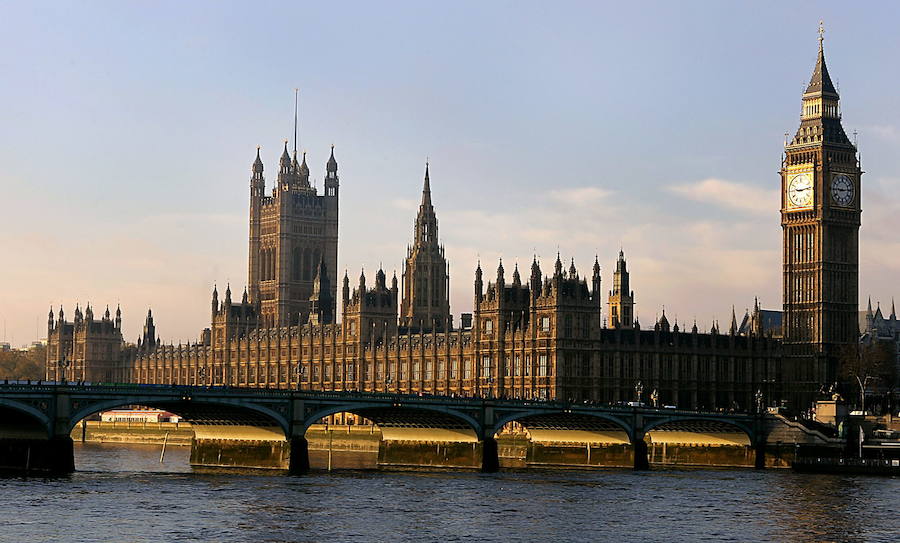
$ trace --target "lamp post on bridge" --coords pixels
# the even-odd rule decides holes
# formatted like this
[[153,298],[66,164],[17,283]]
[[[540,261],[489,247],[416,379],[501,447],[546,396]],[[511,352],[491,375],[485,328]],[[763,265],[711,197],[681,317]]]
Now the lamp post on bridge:
[[[763,406],[760,410],[761,412],[764,411],[766,406],[773,404],[772,399],[772,385],[777,381],[773,378],[768,378],[761,381],[761,382],[766,390],[764,397],[763,396],[761,400],[757,400],[763,402]],[[757,394],[762,396],[762,391],[758,389]]]
[[304,379],[305,381],[306,373],[306,367],[301,363],[303,362],[299,362],[294,369],[297,380],[297,389],[299,392],[302,388],[301,384]]
[[64,349],[63,352],[62,357],[58,360],[57,365],[61,369],[62,373],[62,378],[57,380],[64,382],[68,381],[67,380],[66,373],[67,369],[71,366],[71,361],[67,358],[67,354]]
[[639,380],[638,380],[635,386],[636,397],[636,401],[641,402],[642,395],[643,393],[644,387],[641,381]]

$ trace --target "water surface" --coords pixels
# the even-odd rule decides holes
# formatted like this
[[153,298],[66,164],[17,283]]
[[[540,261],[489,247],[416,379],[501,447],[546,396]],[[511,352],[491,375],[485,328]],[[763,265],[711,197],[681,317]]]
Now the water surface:
[[485,474],[466,472],[388,472],[344,470],[293,477],[255,472],[191,470],[188,447],[168,447],[163,463],[159,463],[160,446],[76,444],[77,473],[61,478],[0,478],[0,542],[114,541],[119,542],[216,541],[227,542],[378,541],[900,541],[900,516],[896,507],[900,478],[799,475],[784,471],[725,470],[599,471],[534,470]]

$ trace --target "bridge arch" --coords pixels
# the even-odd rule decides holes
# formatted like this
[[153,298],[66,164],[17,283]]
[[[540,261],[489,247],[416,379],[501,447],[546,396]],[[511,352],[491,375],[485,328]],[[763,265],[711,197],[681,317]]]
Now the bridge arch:
[[[280,429],[286,438],[290,438],[290,425],[287,419],[281,414],[263,405],[234,399],[221,398],[209,399],[202,397],[193,397],[187,398],[180,396],[165,397],[155,396],[127,396],[122,398],[95,401],[81,407],[72,413],[67,424],[67,431],[71,432],[80,421],[89,416],[103,411],[131,405],[138,405],[166,410],[179,415],[189,422],[196,423],[212,408],[221,416],[220,421],[227,423],[247,422],[249,425],[267,423]],[[231,412],[221,410],[222,406],[234,408]]]
[[673,416],[657,419],[645,424],[641,430],[645,435],[654,430],[660,430],[667,425],[696,422],[716,424],[722,426],[729,426],[738,430],[746,435],[751,444],[755,443],[756,433],[752,427],[740,421],[717,417],[697,415],[673,415]]
[[305,418],[304,422],[297,435],[302,435],[316,422],[331,415],[344,412],[354,414],[368,419],[379,425],[379,417],[383,420],[386,415],[395,415],[401,420],[406,415],[435,415],[434,422],[440,423],[440,416],[445,417],[464,425],[473,431],[476,437],[480,439],[483,429],[481,424],[471,416],[455,409],[438,406],[423,406],[412,404],[404,404],[371,402],[373,403],[335,405],[320,409]]
[[493,425],[491,435],[499,433],[504,426],[511,422],[520,422],[527,419],[536,419],[540,417],[565,416],[569,416],[578,417],[586,419],[597,419],[612,423],[625,432],[630,440],[634,439],[635,432],[634,428],[623,419],[612,414],[593,411],[581,411],[562,409],[555,411],[549,411],[545,409],[533,409],[524,411],[507,413],[497,419]]
[[23,415],[29,418],[34,422],[40,425],[43,431],[49,438],[53,436],[53,428],[49,417],[40,410],[33,406],[14,400],[0,398],[0,412],[2,412],[3,408]]

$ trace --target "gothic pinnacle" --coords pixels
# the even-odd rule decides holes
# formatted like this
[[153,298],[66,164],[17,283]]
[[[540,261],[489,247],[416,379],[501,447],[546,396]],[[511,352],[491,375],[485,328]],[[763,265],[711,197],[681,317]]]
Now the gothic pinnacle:
[[432,207],[430,184],[429,165],[430,163],[426,162],[426,166],[423,187],[422,206],[427,207]]

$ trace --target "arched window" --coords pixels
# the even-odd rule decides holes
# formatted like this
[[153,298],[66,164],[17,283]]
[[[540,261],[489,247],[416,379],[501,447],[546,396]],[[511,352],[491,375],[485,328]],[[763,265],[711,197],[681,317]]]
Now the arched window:
[[303,280],[311,280],[310,274],[311,268],[311,252],[309,248],[303,249],[303,263],[302,267],[303,271]]
[[292,267],[291,265],[292,272],[292,280],[297,281],[301,279],[302,261],[302,252],[300,247],[294,247],[292,255]]

